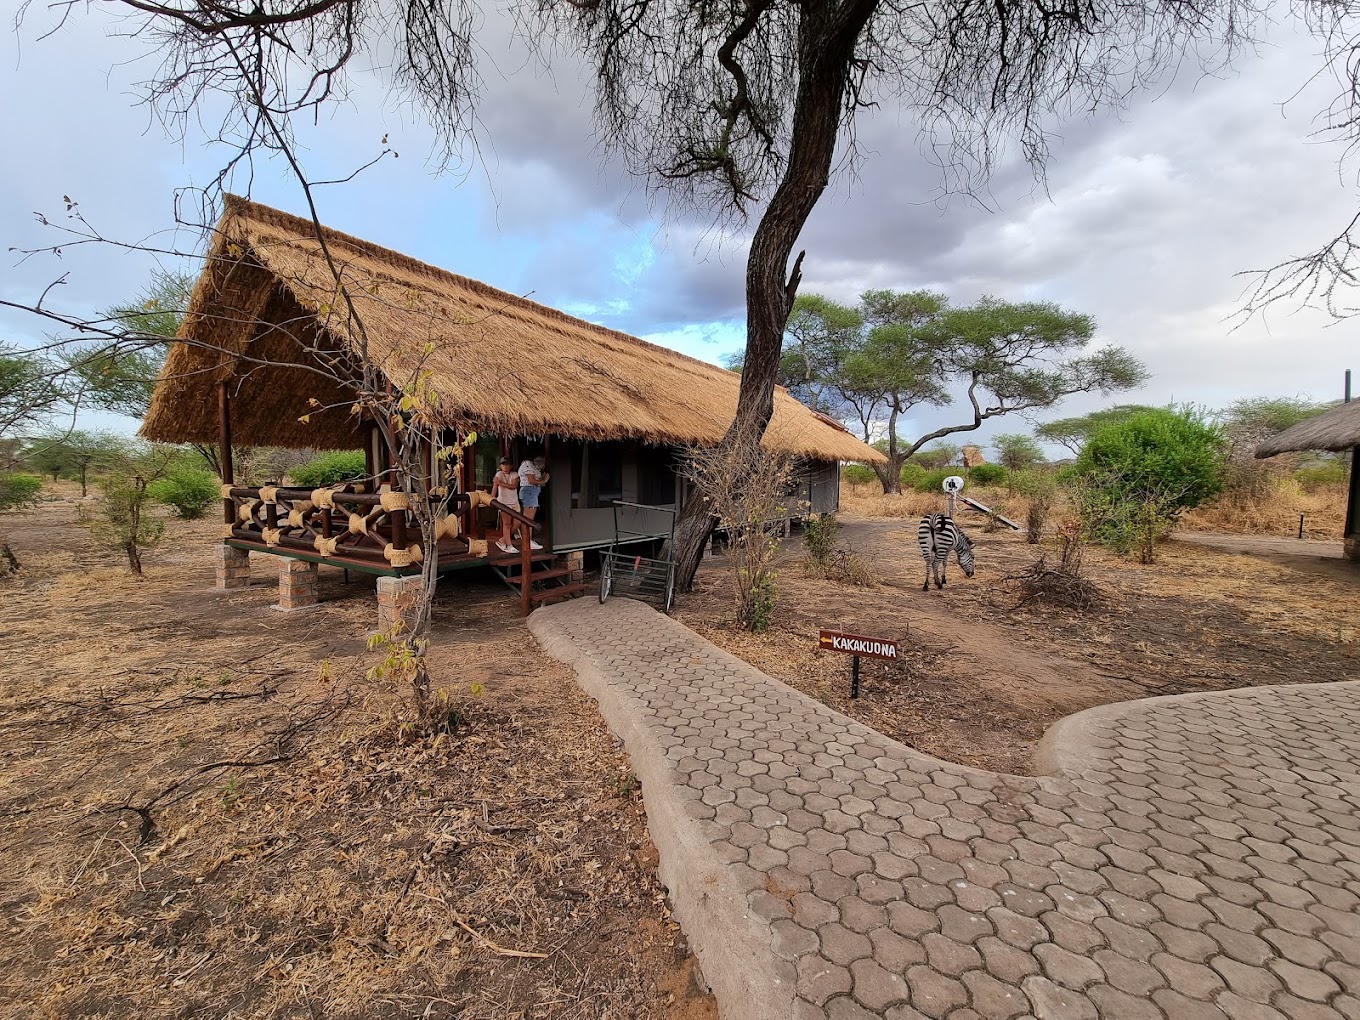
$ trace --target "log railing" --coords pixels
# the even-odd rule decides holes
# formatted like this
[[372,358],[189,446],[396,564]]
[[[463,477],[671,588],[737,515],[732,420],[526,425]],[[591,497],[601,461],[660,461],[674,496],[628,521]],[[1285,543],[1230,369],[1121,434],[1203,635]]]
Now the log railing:
[[[387,567],[401,574],[418,572],[424,557],[418,523],[412,519],[408,494],[397,491],[367,492],[362,482],[339,486],[315,489],[283,486],[223,486],[224,514],[224,538],[257,542],[281,552],[293,551],[341,561],[349,560],[375,567]],[[456,493],[431,499],[440,554],[467,554],[469,546],[464,536],[471,510],[468,496]]]
[[532,545],[532,534],[541,529],[541,525],[519,511],[497,500],[493,500],[490,506],[520,524],[521,538],[519,545],[521,571],[520,576],[521,609],[522,615],[527,616],[531,610],[533,554]]

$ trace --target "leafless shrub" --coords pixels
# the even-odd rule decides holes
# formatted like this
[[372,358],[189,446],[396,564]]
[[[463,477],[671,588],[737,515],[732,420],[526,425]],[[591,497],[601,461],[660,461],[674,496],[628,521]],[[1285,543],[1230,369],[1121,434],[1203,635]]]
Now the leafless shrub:
[[755,633],[766,629],[778,595],[775,572],[770,568],[783,531],[783,521],[796,513],[792,498],[788,495],[794,464],[791,457],[761,447],[760,432],[753,428],[741,431],[734,440],[715,448],[692,448],[686,453],[684,470],[719,527],[730,536],[729,560],[736,584],[736,617],[738,625]]
[[1021,598],[1016,608],[1038,601],[1083,612],[1097,605],[1103,596],[1100,588],[1082,574],[1085,539],[1081,520],[1073,515],[1060,525],[1057,537],[1057,564],[1050,565],[1048,553],[1044,553],[1029,567],[1020,573],[1006,576],[1006,582],[1016,582]]

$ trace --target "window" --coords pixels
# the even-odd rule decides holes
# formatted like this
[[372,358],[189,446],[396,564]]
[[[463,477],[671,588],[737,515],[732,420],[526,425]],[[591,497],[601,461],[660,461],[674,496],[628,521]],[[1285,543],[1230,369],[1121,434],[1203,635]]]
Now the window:
[[479,433],[477,440],[470,453],[472,457],[474,487],[481,489],[489,489],[497,471],[500,454],[500,439],[496,437]]
[[622,444],[611,442],[592,444],[590,451],[590,465],[592,496],[592,506],[601,507],[611,506],[615,500],[623,499],[623,449]]
[[666,506],[676,503],[676,491],[678,462],[675,452],[672,448],[647,445],[641,445],[637,448],[638,502],[645,504]]
[[615,500],[623,499],[623,467],[624,445],[617,442],[573,442],[563,444],[568,447],[570,460],[571,508],[576,509],[610,507]]

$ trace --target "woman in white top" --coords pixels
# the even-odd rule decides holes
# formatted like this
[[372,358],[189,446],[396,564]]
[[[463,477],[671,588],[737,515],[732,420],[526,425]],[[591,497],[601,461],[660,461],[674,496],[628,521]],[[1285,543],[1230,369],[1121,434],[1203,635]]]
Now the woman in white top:
[[[499,470],[493,478],[491,493],[492,499],[516,510],[520,510],[519,494],[519,477],[513,469],[513,462],[507,457],[502,457],[499,462]],[[520,551],[513,545],[512,538],[513,519],[509,515],[500,513],[501,537],[496,546],[504,552],[511,553]]]
[[[532,459],[525,459],[520,465],[517,472],[520,485],[519,489],[524,515],[535,521],[540,503],[542,487],[550,480],[545,470],[546,462],[544,457],[539,456]],[[531,548],[535,550],[543,549],[542,545],[531,538]]]

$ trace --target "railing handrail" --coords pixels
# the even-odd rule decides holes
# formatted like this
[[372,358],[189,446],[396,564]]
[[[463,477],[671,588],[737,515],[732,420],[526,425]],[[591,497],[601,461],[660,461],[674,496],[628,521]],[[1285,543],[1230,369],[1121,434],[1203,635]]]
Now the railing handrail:
[[499,510],[522,524],[528,525],[531,529],[536,531],[541,530],[542,525],[498,500],[492,500],[490,506]]

